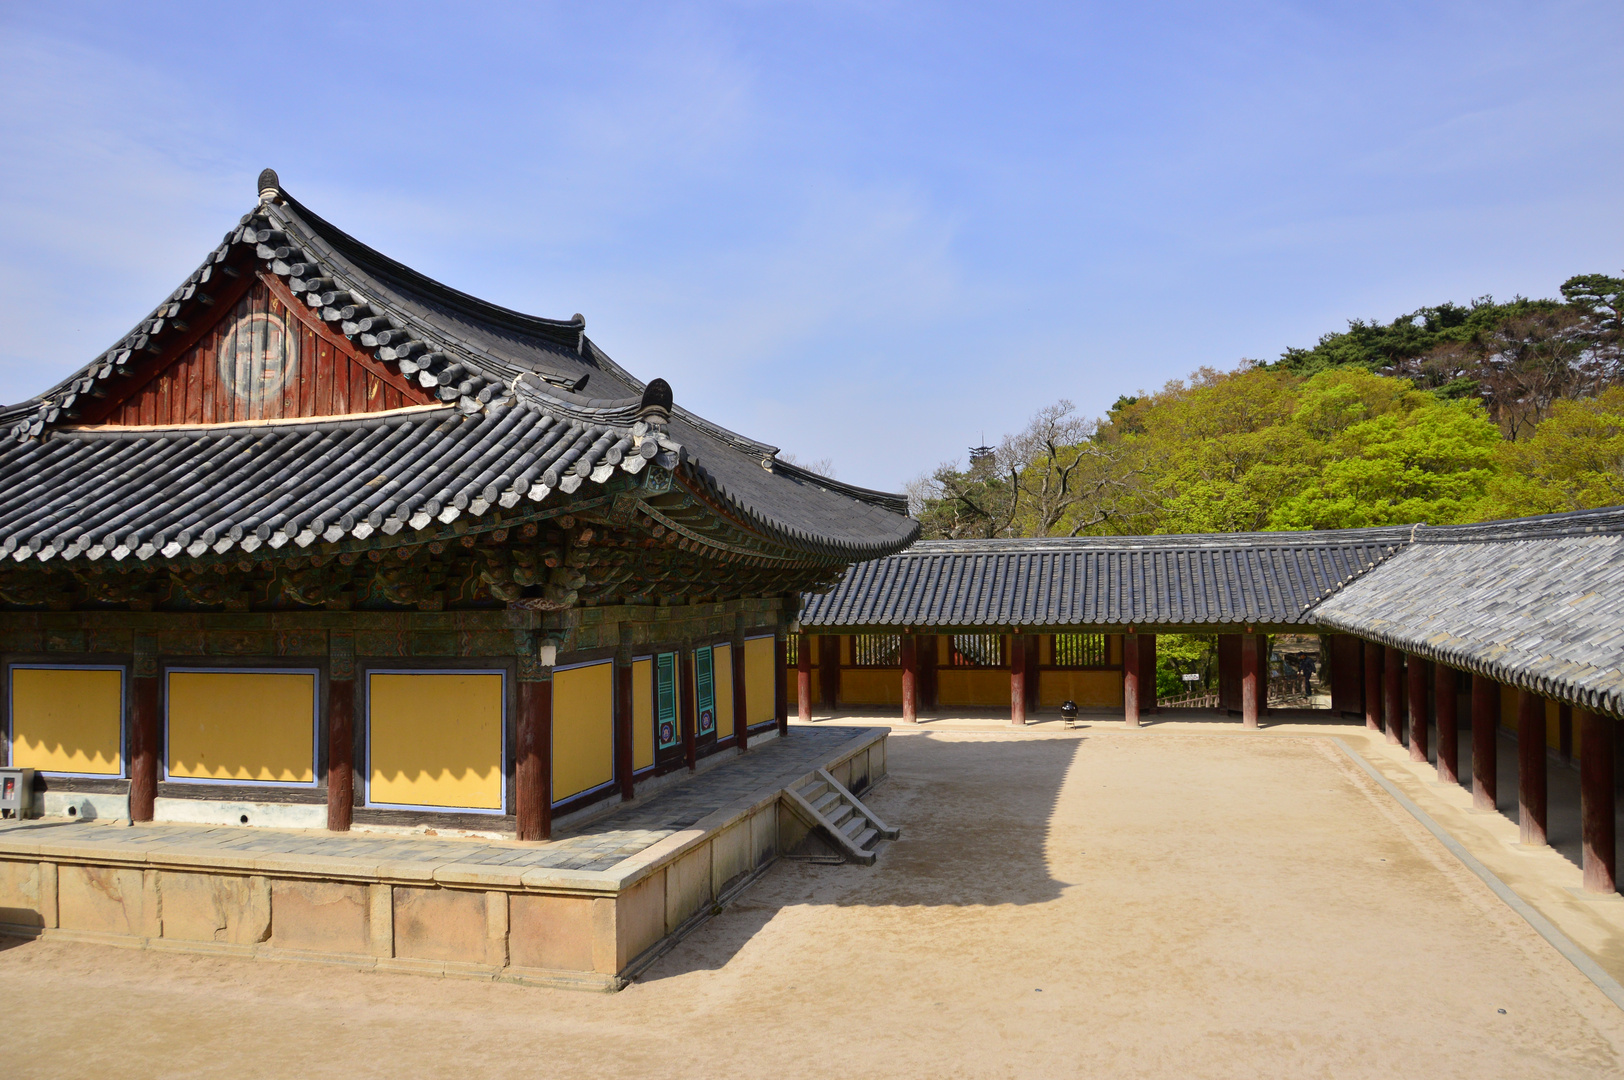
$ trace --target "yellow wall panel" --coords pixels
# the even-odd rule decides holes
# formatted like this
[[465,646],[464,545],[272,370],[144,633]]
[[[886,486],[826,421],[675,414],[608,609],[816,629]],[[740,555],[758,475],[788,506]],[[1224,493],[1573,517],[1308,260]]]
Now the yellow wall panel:
[[74,669],[16,667],[12,669],[12,765],[41,771],[113,776],[122,776],[123,671],[115,669]]
[[901,671],[896,669],[874,669],[850,668],[841,672],[840,704],[857,705],[901,705]]
[[945,708],[956,706],[993,707],[1009,707],[1011,703],[1010,676],[1008,670],[1000,668],[941,668],[937,672],[939,706]]
[[1545,707],[1547,744],[1549,748],[1560,749],[1560,706],[1557,701],[1550,699],[1545,699],[1544,703]]
[[1518,725],[1518,709],[1519,691],[1512,686],[1500,685],[1500,698],[1501,720],[1502,726],[1515,731]]
[[633,700],[633,771],[653,766],[655,762],[655,739],[653,713],[653,691],[654,667],[652,658],[634,659],[632,667]]
[[613,743],[613,663],[606,662],[558,671],[554,673],[553,732],[553,800],[557,802],[614,780]]
[[504,688],[501,673],[443,671],[415,673],[373,672],[368,675],[369,773],[369,801],[376,804],[481,810],[502,810]]
[[315,702],[316,676],[313,672],[283,671],[172,671],[167,672],[168,776],[173,779],[220,780],[268,783],[314,783]]
[[716,718],[716,731],[718,740],[730,737],[734,734],[732,654],[731,645],[723,644],[712,647]]
[[746,697],[747,724],[753,725],[776,719],[776,708],[774,698],[775,673],[774,668],[774,639],[770,637],[746,639],[744,646]]
[[1119,707],[1123,705],[1122,672],[1115,670],[1047,670],[1039,672],[1039,707],[1057,707],[1066,700],[1073,700],[1082,708]]

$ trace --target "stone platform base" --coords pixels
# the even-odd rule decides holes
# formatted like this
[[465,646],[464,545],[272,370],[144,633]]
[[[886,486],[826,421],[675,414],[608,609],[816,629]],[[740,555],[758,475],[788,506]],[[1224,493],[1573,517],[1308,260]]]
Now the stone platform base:
[[[885,730],[848,729],[851,738],[817,740],[818,745],[753,763],[763,785],[665,833],[646,827],[664,800],[679,818],[707,806],[702,785],[728,796],[727,774],[746,765],[750,754],[636,810],[639,820],[617,829],[614,817],[595,824],[593,834],[555,842],[575,867],[533,864],[551,845],[382,837],[282,831],[266,851],[269,830],[31,821],[0,828],[0,935],[58,937],[120,946],[298,961],[598,990],[617,990],[675,940],[714,912],[806,834],[808,826],[779,806],[784,790],[806,783],[820,765],[858,793],[885,775]],[[458,850],[479,854],[479,862],[457,862]],[[616,854],[646,844],[615,862]]]

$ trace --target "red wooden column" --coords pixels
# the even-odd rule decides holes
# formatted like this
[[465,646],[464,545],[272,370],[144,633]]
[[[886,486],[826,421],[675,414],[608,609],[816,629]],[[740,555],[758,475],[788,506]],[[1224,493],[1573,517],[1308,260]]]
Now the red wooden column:
[[352,822],[354,793],[354,730],[353,717],[355,686],[353,679],[330,679],[328,686],[328,760],[327,765],[328,831],[349,831]]
[[819,669],[821,702],[824,708],[832,713],[838,709],[841,677],[840,658],[840,637],[836,635],[820,635],[819,640]]
[[901,635],[900,655],[901,671],[901,704],[903,721],[909,723],[917,723],[918,667],[918,659],[916,638],[912,633]]
[[613,669],[614,679],[613,722],[614,740],[613,747],[614,773],[619,782],[622,801],[632,801],[635,797],[635,784],[633,758],[633,670],[630,642],[624,639],[614,659]]
[[526,658],[520,665],[516,735],[515,787],[517,839],[524,841],[542,841],[550,838],[552,801],[552,668]]
[[1157,701],[1157,683],[1156,634],[1139,634],[1139,710],[1141,714],[1155,714],[1159,712]]
[[1519,812],[1520,843],[1525,846],[1542,846],[1547,844],[1547,803],[1546,724],[1544,701],[1539,696],[1525,690],[1518,690]]
[[774,712],[779,737],[788,737],[787,682],[787,634],[781,627],[775,631],[774,642],[775,657]]
[[1440,663],[1434,663],[1434,709],[1436,716],[1438,745],[1436,749],[1437,778],[1440,782],[1458,784],[1458,754],[1457,679],[1455,669]]
[[680,696],[680,707],[679,711],[685,763],[691,772],[696,768],[697,762],[694,659],[691,647],[684,646],[678,653]]
[[354,794],[354,714],[355,682],[353,634],[335,631],[329,634],[328,702],[327,707],[328,737],[327,774],[329,831],[348,831],[352,825]]
[[1010,676],[1011,708],[1011,725],[1023,727],[1026,723],[1026,711],[1025,690],[1026,668],[1024,642],[1020,635],[1012,633],[1007,636],[1008,657]]
[[1132,632],[1131,631],[1123,636],[1123,689],[1125,726],[1132,728],[1138,727],[1140,714],[1139,705],[1141,675],[1140,668],[1142,656],[1138,641],[1138,635]]
[[1384,690],[1384,708],[1386,741],[1391,744],[1402,744],[1402,716],[1404,708],[1403,677],[1404,654],[1396,648],[1386,647],[1383,668]]
[[1616,722],[1613,718],[1582,710],[1575,710],[1579,739],[1582,838],[1582,861],[1585,891],[1612,894],[1617,891],[1615,759]]
[[1500,714],[1499,685],[1488,677],[1473,673],[1471,699],[1473,747],[1472,757],[1473,779],[1473,808],[1482,811],[1495,811],[1497,802],[1497,732]]
[[1425,763],[1428,759],[1428,701],[1429,663],[1417,655],[1412,655],[1408,658],[1407,669],[1409,736],[1410,760]]
[[[730,649],[731,669],[731,691],[736,744],[740,753],[748,752],[748,724],[749,720],[745,658],[745,641],[743,616],[739,614],[736,618],[735,630]],[[783,657],[779,639],[775,633],[774,646],[775,693],[782,680],[777,673],[781,671]],[[774,715],[775,721],[779,714],[776,710]]]
[[1249,728],[1257,728],[1262,705],[1261,698],[1262,691],[1260,674],[1259,635],[1248,633],[1241,636],[1241,707],[1243,726]]
[[1378,731],[1383,730],[1382,692],[1384,648],[1378,643],[1366,641],[1363,645],[1363,703],[1367,730]]
[[797,699],[798,717],[801,722],[811,722],[811,699],[812,693],[811,666],[811,652],[812,636],[803,632],[797,635]]
[[134,667],[131,690],[131,703],[129,816],[131,821],[151,821],[154,817],[160,741],[158,666],[155,636],[136,634],[134,649]]

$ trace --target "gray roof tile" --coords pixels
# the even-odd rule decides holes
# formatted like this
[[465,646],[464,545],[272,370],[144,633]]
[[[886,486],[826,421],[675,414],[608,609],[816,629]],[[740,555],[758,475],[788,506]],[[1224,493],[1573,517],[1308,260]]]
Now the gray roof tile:
[[[795,552],[843,562],[892,552],[918,535],[903,497],[842,484],[775,460],[776,450],[674,406],[667,427],[652,431],[638,420],[645,388],[586,337],[583,319],[547,320],[498,307],[434,282],[351,238],[284,193],[250,212],[183,285],[117,345],[47,393],[0,412],[16,441],[0,451],[0,548],[15,561],[189,554],[366,536],[537,501],[655,463],[690,475],[746,527]],[[446,405],[341,421],[272,421],[117,432],[69,428],[76,401],[104,381],[160,362],[177,319],[205,320],[200,285],[249,263],[288,280],[289,288],[357,344],[435,393]]]
[[809,628],[876,626],[1070,626],[1300,624],[1315,602],[1394,555],[1410,538],[1410,527],[1348,531],[1065,539],[921,542],[897,555],[853,566],[833,591],[803,596],[802,625]]
[[1313,619],[1326,628],[1355,634],[1461,669],[1486,675],[1499,682],[1617,716],[1624,716],[1624,507],[1472,526],[1416,529],[1414,544],[1380,568],[1314,609]]

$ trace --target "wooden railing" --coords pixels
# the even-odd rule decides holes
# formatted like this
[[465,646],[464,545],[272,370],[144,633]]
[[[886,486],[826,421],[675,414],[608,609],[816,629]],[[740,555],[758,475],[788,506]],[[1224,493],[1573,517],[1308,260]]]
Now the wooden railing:
[[1159,698],[1157,702],[1158,707],[1181,708],[1216,708],[1218,704],[1218,696],[1216,692],[1192,692],[1172,698]]

